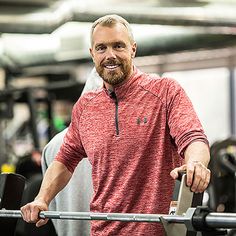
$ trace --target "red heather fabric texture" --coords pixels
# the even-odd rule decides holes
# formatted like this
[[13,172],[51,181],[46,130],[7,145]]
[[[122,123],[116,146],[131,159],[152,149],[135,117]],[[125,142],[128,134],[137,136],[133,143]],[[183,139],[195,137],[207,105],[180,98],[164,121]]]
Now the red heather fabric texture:
[[[92,173],[94,193],[91,203],[91,212],[137,213],[149,213],[168,214],[169,205],[171,200],[174,182],[169,174],[173,168],[180,165],[184,159],[180,157],[188,145],[196,139],[208,143],[198,118],[189,99],[183,90],[175,80],[150,76],[141,72],[136,67],[134,73],[130,79],[115,89],[118,100],[118,115],[119,135],[116,134],[115,117],[115,102],[108,94],[105,88],[88,93],[81,97],[74,106],[72,114],[72,120],[62,146],[55,160],[62,162],[72,173],[80,160],[87,156],[92,165]],[[96,221],[91,221],[91,235],[96,236],[114,236],[141,235],[150,236],[163,235],[162,225],[158,223],[136,223]]]

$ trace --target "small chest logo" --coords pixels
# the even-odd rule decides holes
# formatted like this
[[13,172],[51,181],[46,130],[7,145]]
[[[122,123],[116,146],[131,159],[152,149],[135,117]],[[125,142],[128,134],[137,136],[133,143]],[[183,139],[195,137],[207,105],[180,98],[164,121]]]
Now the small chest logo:
[[148,120],[147,121],[147,117],[142,118],[138,117],[136,121],[138,125],[142,124],[146,124]]

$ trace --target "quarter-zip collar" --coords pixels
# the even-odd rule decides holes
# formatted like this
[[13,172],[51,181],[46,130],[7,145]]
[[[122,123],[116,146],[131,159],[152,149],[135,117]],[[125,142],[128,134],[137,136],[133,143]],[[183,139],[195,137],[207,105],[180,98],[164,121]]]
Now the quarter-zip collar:
[[[132,92],[133,88],[137,86],[138,82],[138,79],[142,73],[141,71],[134,66],[133,74],[132,74],[130,78],[125,81],[121,84],[115,87],[113,92],[114,92],[119,101],[124,97],[130,93]],[[111,91],[109,91],[103,86],[104,89],[109,96],[110,98],[111,96]]]

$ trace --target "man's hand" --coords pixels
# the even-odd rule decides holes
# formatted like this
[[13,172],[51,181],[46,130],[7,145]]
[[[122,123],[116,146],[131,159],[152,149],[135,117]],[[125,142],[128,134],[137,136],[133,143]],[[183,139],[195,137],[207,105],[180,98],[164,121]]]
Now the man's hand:
[[36,226],[39,227],[47,223],[48,221],[48,219],[40,219],[39,216],[40,211],[47,211],[48,209],[48,205],[44,201],[37,199],[32,202],[25,205],[26,206],[21,207],[22,216],[25,221],[29,223],[36,223]]
[[72,173],[68,170],[66,166],[60,162],[57,161],[53,161],[50,165],[45,174],[41,185],[40,190],[34,201],[25,205],[25,206],[21,207],[22,216],[25,221],[29,223],[36,223],[36,226],[39,227],[47,223],[49,219],[40,219],[39,216],[40,211],[46,211],[48,210],[48,206],[51,201],[56,195],[59,192],[64,188],[69,181],[72,175]]
[[188,163],[176,168],[170,172],[170,174],[173,179],[177,179],[178,177],[178,172],[181,171],[186,171],[187,177],[187,186],[191,187],[191,191],[195,192],[196,193],[202,193],[207,187],[210,181],[210,177],[211,173],[209,169],[199,161],[189,161]]

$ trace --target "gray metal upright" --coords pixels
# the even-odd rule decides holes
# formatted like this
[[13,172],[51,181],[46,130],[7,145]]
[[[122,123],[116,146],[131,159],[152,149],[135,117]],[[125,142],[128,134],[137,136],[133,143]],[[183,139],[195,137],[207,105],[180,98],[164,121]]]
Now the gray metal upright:
[[231,66],[229,69],[229,83],[230,89],[229,87],[230,93],[230,113],[231,111],[230,118],[230,122],[231,134],[232,136],[236,136],[236,86],[235,67]]

